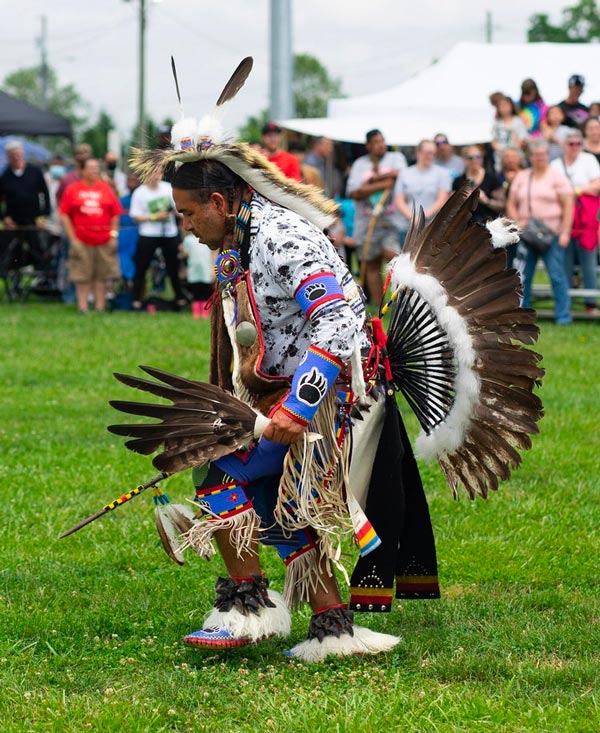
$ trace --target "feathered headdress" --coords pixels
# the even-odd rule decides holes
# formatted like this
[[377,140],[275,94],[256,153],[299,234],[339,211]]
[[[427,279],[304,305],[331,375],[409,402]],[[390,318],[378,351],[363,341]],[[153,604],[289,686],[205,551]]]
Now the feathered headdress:
[[293,211],[312,222],[320,228],[330,226],[337,215],[338,207],[334,202],[324,197],[318,189],[289,179],[260,153],[244,143],[237,143],[227,136],[222,121],[225,105],[233,99],[244,84],[252,68],[253,59],[247,56],[238,66],[220,94],[214,109],[199,120],[184,116],[175,65],[172,58],[172,66],[179,102],[181,119],[173,126],[171,133],[171,150],[149,150],[133,149],[130,165],[144,182],[157,173],[161,174],[169,164],[177,165],[205,160],[215,160],[225,165],[259,193],[272,201]]

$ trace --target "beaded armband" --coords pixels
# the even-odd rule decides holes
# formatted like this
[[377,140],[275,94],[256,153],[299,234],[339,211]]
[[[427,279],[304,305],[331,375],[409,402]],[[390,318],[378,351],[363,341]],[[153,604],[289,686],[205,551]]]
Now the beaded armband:
[[292,419],[304,425],[308,424],[316,413],[321,402],[334,383],[342,366],[342,361],[328,352],[311,344],[293,377],[290,393],[283,403],[281,407]]
[[312,275],[306,279],[299,285],[294,294],[296,300],[304,314],[309,318],[325,305],[334,301],[341,301],[342,304],[346,300],[342,289],[335,276],[332,272],[323,272]]

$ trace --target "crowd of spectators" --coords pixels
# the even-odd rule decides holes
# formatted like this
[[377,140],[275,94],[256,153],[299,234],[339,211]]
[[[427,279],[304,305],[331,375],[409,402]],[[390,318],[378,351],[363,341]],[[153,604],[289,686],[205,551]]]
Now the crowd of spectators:
[[[467,181],[480,188],[480,202],[473,219],[480,224],[505,212],[524,229],[531,218],[542,221],[553,234],[551,245],[542,253],[522,241],[508,250],[508,266],[517,266],[524,280],[524,305],[530,305],[533,274],[539,257],[544,261],[554,293],[556,321],[564,325],[572,320],[569,291],[580,279],[589,297],[584,298],[586,312],[595,314],[598,258],[598,212],[600,200],[600,103],[582,104],[585,81],[578,73],[569,77],[565,99],[548,107],[534,79],[524,79],[518,100],[500,91],[489,95],[493,110],[489,142],[455,149],[447,135],[440,132],[420,141],[414,149],[390,150],[380,129],[366,131],[364,149],[334,143],[324,136],[308,141],[284,134],[274,121],[264,124],[258,149],[289,178],[311,184],[340,202],[341,217],[329,233],[376,305],[382,298],[381,266],[401,251],[413,212],[422,208],[426,221],[434,217],[451,193]],[[106,296],[128,308],[141,311],[150,305],[148,271],[158,259],[171,284],[172,307],[181,311],[190,300],[195,317],[207,316],[212,286],[212,263],[207,249],[180,230],[169,183],[156,179],[143,185],[119,166],[119,157],[111,150],[98,162],[88,144],[76,145],[72,169],[59,156],[52,160],[46,172],[26,163],[20,144],[7,144],[7,168],[0,177],[0,203],[3,225],[0,231],[0,271],[38,263],[35,253],[44,252],[40,237],[51,244],[57,285],[66,301],[76,300],[80,312],[87,312],[90,301],[103,311]],[[169,128],[159,129],[159,148],[169,145]]]

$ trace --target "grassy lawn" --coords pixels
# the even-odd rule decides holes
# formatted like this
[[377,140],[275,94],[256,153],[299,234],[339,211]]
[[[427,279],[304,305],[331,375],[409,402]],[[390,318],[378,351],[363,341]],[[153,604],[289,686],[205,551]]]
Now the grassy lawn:
[[[336,733],[388,731],[600,732],[600,590],[599,586],[600,488],[599,386],[600,330],[597,323],[578,323],[566,328],[544,322],[539,346],[548,373],[541,393],[547,410],[540,433],[516,476],[487,501],[453,500],[436,466],[422,466],[437,540],[443,597],[441,601],[399,602],[391,615],[357,616],[359,623],[402,635],[403,641],[391,654],[308,665],[287,660],[282,651],[304,637],[310,612],[295,614],[292,639],[220,654],[194,652],[181,645],[181,636],[199,626],[212,601],[214,577],[223,567],[190,555],[184,568],[176,567],[161,550],[153,521],[151,496],[142,496],[68,539],[57,541],[60,532],[155,473],[148,459],[131,454],[104,427],[119,418],[106,401],[131,395],[110,376],[113,371],[135,372],[137,364],[148,364],[194,377],[206,377],[208,325],[185,314],[145,314],[77,315],[71,306],[34,303],[0,306],[0,374],[2,395],[0,425],[0,489],[5,513],[0,532],[0,731],[73,733],[87,730],[126,733],[170,731],[302,731]],[[183,501],[190,495],[190,476],[175,476],[164,485],[172,499]],[[282,589],[282,568],[272,553],[264,552],[265,567],[275,588]]]

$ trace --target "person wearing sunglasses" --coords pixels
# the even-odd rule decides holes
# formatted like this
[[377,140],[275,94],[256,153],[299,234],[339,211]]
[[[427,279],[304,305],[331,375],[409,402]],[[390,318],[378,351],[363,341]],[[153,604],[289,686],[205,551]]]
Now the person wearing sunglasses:
[[543,124],[548,108],[543,99],[540,93],[536,83],[533,79],[527,78],[522,82],[521,89],[521,94],[518,105],[518,112],[526,127],[527,133],[531,139],[536,139],[542,137]]
[[[551,166],[567,175],[575,195],[574,224],[569,245],[565,252],[565,270],[569,284],[573,282],[575,264],[579,264],[584,288],[594,290],[598,289],[597,272],[598,250],[598,221],[597,217],[600,205],[600,165],[594,154],[583,151],[583,136],[579,129],[572,129],[566,137],[563,146],[563,157],[552,161]],[[597,314],[596,299],[591,297],[584,300],[586,313]]]
[[473,221],[483,223],[497,216],[504,208],[504,198],[502,188],[498,176],[494,173],[486,170],[483,165],[483,154],[478,145],[464,147],[463,154],[465,172],[454,180],[452,187],[455,192],[468,180],[474,187],[479,187],[480,191],[479,203],[472,217]]
[[449,142],[448,137],[442,133],[438,133],[434,138],[434,142],[436,146],[435,164],[449,171],[453,180],[464,173],[465,166],[461,157],[455,154],[453,146]]

